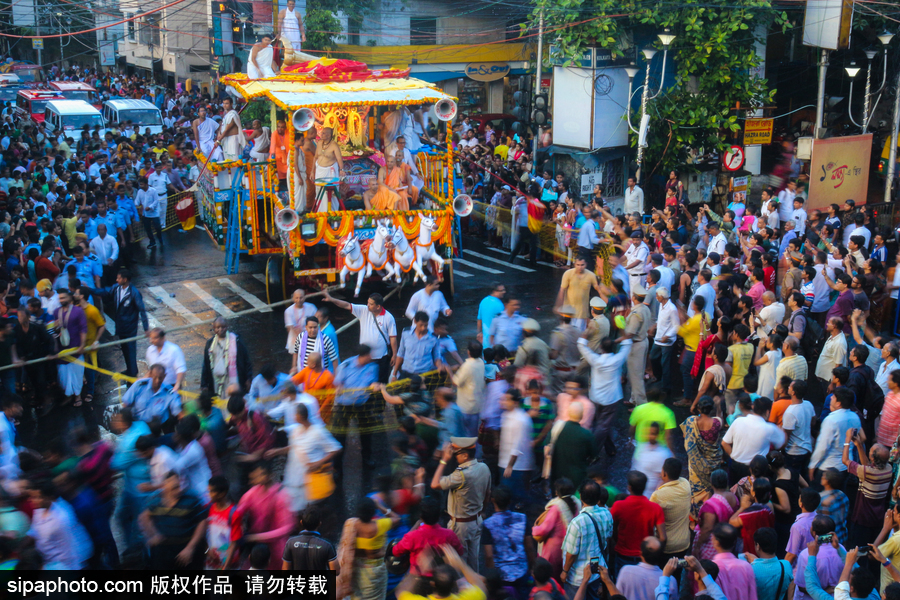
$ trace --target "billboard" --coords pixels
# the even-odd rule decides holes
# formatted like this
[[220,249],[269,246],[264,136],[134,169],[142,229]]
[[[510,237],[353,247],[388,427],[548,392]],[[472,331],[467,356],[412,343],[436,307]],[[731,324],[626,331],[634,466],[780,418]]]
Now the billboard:
[[854,7],[853,0],[807,0],[805,11],[803,34],[803,45],[833,50],[850,48],[850,32]]
[[873,134],[860,135],[814,140],[813,145],[810,173],[809,200],[806,210],[822,208],[833,203],[841,204],[852,198],[858,205],[866,203],[867,197]]

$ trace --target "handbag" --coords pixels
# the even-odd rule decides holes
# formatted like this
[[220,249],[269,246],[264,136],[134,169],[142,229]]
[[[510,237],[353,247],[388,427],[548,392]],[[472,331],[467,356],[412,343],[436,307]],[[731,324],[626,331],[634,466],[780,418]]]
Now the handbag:
[[313,502],[330,497],[335,492],[335,483],[332,471],[328,468],[324,467],[316,471],[308,473],[306,480],[308,501]]
[[549,443],[544,446],[544,460],[542,469],[541,478],[548,480],[550,479],[552,468],[553,448],[562,429],[565,425],[565,422],[557,421],[554,425],[551,431],[551,438]]
[[[549,512],[549,509],[545,509],[538,517],[535,521],[533,525],[541,525],[546,518]],[[542,543],[546,541],[545,537],[540,535],[536,535],[532,532],[532,536],[535,542]]]

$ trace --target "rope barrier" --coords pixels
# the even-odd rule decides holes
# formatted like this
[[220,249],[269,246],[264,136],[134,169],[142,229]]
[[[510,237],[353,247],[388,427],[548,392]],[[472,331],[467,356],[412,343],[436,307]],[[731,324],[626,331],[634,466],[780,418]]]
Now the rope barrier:
[[[174,332],[192,329],[198,327],[212,324],[220,318],[235,318],[259,312],[276,307],[284,306],[292,303],[294,300],[285,300],[241,311],[235,313],[229,317],[218,317],[192,324],[166,329],[167,334]],[[147,338],[145,333],[140,335],[134,336],[96,345],[89,348],[85,348],[85,351],[96,351],[102,349],[120,346],[120,345]],[[0,371],[4,371],[9,369],[22,367],[43,362],[56,360],[64,356],[55,355],[32,360],[10,365],[0,366]],[[327,290],[328,292],[340,288],[340,286],[332,286],[324,290],[306,295],[306,299],[323,295]]]

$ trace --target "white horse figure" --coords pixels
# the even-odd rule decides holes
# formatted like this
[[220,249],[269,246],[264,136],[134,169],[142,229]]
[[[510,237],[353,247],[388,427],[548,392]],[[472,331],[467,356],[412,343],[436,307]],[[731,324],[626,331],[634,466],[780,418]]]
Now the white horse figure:
[[340,273],[340,279],[342,287],[347,287],[345,282],[347,278],[348,273],[357,273],[357,282],[355,290],[354,297],[358,297],[365,274],[366,258],[362,253],[358,238],[352,233],[345,243],[340,253],[344,260],[344,265]]
[[382,220],[377,223],[374,239],[369,246],[367,252],[366,278],[370,277],[373,271],[380,271],[384,270],[388,273],[382,279],[389,279],[394,276],[394,267],[391,262],[391,252],[387,247],[387,243],[391,236],[390,230]]
[[421,275],[424,280],[424,276],[415,261],[416,257],[416,252],[409,243],[401,227],[398,226],[393,229],[391,236],[391,243],[394,247],[393,253],[394,265],[394,276],[397,283],[401,283],[402,274],[411,270],[415,270],[417,279]]
[[[420,219],[420,228],[415,250],[416,256],[416,275],[414,282],[421,276],[422,281],[425,282],[425,277],[422,267],[423,263],[432,260],[436,262],[438,266],[435,276],[443,270],[444,261],[435,250],[432,238],[432,234],[437,228],[433,217],[423,215]],[[435,270],[429,266],[430,271]]]

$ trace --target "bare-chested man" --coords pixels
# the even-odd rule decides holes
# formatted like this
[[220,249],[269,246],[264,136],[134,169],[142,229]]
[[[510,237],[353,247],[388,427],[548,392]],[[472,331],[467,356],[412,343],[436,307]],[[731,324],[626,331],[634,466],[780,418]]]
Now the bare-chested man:
[[[333,128],[326,127],[321,130],[321,140],[317,146],[315,155],[316,165],[315,177],[317,181],[336,179],[342,178],[345,174],[343,162],[340,148],[337,142],[333,137]],[[317,210],[337,210],[335,206],[329,209],[323,206],[319,206]],[[330,204],[332,204],[331,199],[332,193],[329,188],[327,195]]]
[[199,117],[192,122],[192,127],[195,141],[198,147],[207,158],[211,157],[212,152],[214,148],[216,139],[216,132],[220,125],[215,121],[207,117],[207,111],[205,107],[201,107],[198,112]]
[[240,117],[237,111],[233,109],[233,103],[230,97],[223,100],[224,115],[217,139],[217,141],[222,149],[225,161],[230,161],[239,159],[246,143],[246,139],[243,130]]

